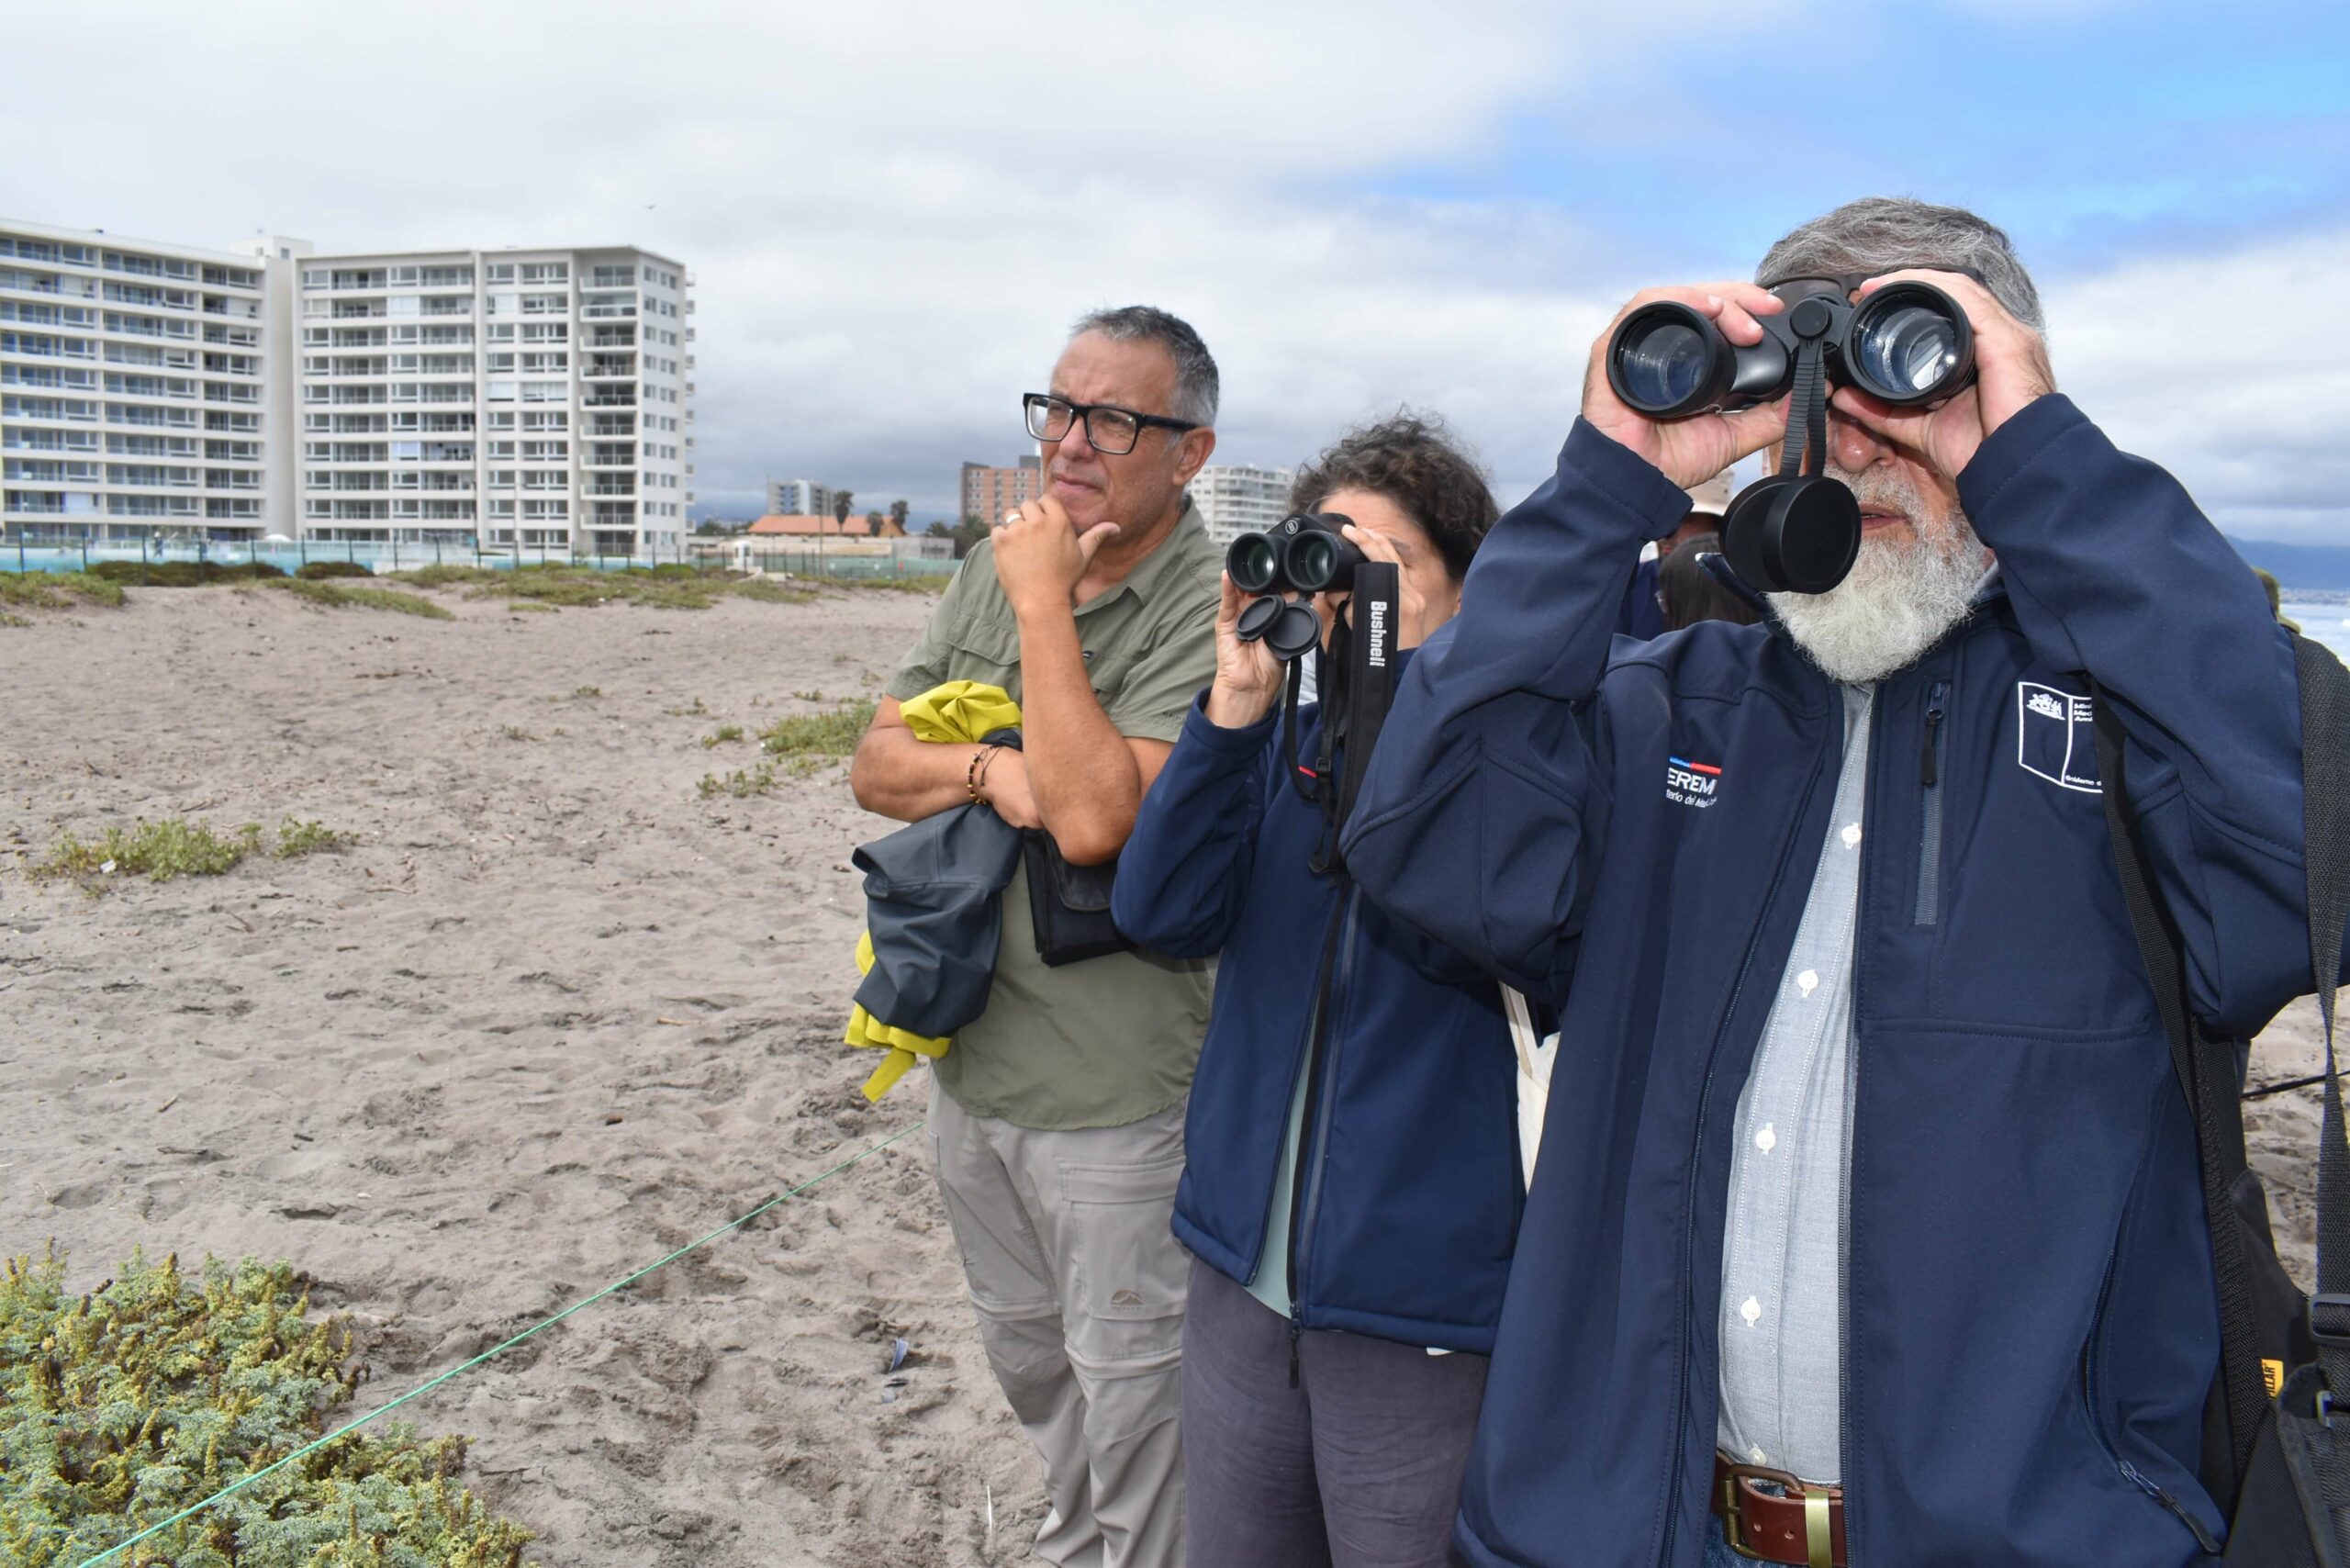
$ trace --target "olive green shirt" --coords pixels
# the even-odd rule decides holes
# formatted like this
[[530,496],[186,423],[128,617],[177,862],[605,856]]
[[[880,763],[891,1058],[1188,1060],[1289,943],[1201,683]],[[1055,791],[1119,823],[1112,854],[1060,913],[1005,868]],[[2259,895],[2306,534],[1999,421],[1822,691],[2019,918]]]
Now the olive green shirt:
[[[1188,1092],[1208,1019],[1214,986],[1214,963],[1126,952],[1048,969],[1035,948],[1025,870],[1017,870],[1003,895],[1001,941],[987,1007],[932,1065],[941,1086],[968,1112],[1034,1129],[1060,1130],[1127,1125],[1174,1105]],[[1113,725],[1125,737],[1175,742],[1195,696],[1213,679],[1221,562],[1196,509],[1188,505],[1175,530],[1119,584],[1075,609],[1075,618],[1092,689]],[[1014,612],[997,581],[990,542],[981,542],[968,555],[923,633],[886,689],[901,702],[955,678],[996,685],[1021,698],[1020,638]]]

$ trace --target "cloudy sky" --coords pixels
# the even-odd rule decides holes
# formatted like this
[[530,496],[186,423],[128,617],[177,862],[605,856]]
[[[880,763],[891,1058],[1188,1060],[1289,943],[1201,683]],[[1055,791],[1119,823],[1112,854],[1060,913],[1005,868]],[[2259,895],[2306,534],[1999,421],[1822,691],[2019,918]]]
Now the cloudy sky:
[[917,521],[952,514],[959,461],[1010,461],[1023,449],[1016,397],[1041,384],[1069,320],[1086,307],[1147,299],[1192,319],[1223,365],[1222,461],[1292,464],[1351,421],[1406,403],[1444,412],[1483,454],[1506,501],[1538,482],[1570,420],[1590,337],[1641,284],[1744,274],[1778,232],[1851,196],[1899,192],[1972,207],[2011,230],[2046,294],[2059,382],[2122,442],[2181,473],[2224,527],[2248,537],[2350,543],[2350,10],[2334,0],[2136,5],[2119,0],[1607,0],[1077,5],[715,3],[38,4],[0,0],[8,64],[0,111],[0,216],[207,244],[274,230],[335,250],[630,241],[678,256],[698,276],[699,490],[706,510],[748,515],[768,475],[851,486],[863,505],[909,498]]

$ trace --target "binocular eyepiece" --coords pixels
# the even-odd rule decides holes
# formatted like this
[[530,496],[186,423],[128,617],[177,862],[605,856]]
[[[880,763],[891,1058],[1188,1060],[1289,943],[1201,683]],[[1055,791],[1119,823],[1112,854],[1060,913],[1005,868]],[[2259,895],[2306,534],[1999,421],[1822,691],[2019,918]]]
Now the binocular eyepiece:
[[[1892,282],[1852,304],[1858,278],[1794,278],[1770,286],[1787,308],[1754,318],[1765,335],[1752,346],[1732,344],[1704,312],[1675,301],[1656,301],[1633,311],[1615,330],[1605,356],[1609,386],[1627,406],[1655,420],[1675,420],[1708,411],[1740,411],[1800,390],[1818,409],[1790,407],[1788,445],[1780,468],[1734,497],[1722,522],[1723,553],[1740,577],[1762,590],[1825,593],[1844,579],[1859,552],[1862,527],[1859,505],[1846,487],[1821,475],[1794,472],[1804,448],[1799,425],[1824,409],[1830,384],[1852,385],[1890,406],[1935,404],[1964,389],[1975,379],[1974,332],[1963,308],[1945,292],[1920,280]],[[1798,390],[1797,361],[1813,354],[1824,373]]]
[[1311,594],[1350,589],[1356,568],[1367,556],[1340,532],[1352,520],[1337,513],[1299,513],[1286,518],[1272,530],[1240,534],[1227,546],[1225,570],[1240,591],[1259,597],[1241,612],[1236,633],[1244,641],[1261,640],[1283,662],[1296,659],[1314,648],[1320,640],[1320,622],[1309,600]]

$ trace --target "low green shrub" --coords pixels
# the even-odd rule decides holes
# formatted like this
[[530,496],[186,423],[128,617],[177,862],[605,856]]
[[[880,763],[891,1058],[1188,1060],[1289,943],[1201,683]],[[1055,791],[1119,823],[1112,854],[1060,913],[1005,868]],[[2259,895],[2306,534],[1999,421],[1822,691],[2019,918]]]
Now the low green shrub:
[[125,601],[121,582],[93,573],[0,573],[0,604],[39,609],[63,609],[84,605],[118,609]]
[[118,584],[155,588],[186,588],[228,583],[281,580],[288,576],[282,569],[263,561],[229,566],[213,561],[191,562],[106,561],[93,564],[88,569],[90,574]]
[[[286,1264],[205,1262],[200,1281],[183,1277],[174,1256],[151,1265],[138,1254],[105,1286],[78,1296],[64,1289],[65,1260],[54,1251],[8,1260],[0,1288],[0,1561],[25,1568],[72,1568],[315,1441],[345,1414],[364,1376],[347,1318],[310,1321],[308,1289]],[[466,1443],[461,1437],[423,1439],[403,1425],[345,1436],[268,1474],[111,1561],[122,1568],[518,1568],[531,1534],[490,1513],[459,1484]]]
[[298,578],[306,580],[319,580],[339,578],[369,578],[375,575],[371,569],[353,561],[319,560],[307,563],[299,567],[294,575]]
[[352,586],[340,582],[317,578],[297,577],[284,579],[274,585],[314,603],[331,608],[362,607],[439,620],[454,619],[447,607],[420,596],[379,588]]
[[762,748],[770,755],[795,759],[807,770],[852,756],[872,721],[878,705],[872,699],[852,699],[819,713],[782,718],[761,733]]
[[353,836],[330,829],[316,821],[304,822],[288,815],[278,825],[274,847],[265,843],[262,825],[250,822],[225,834],[204,823],[177,819],[136,822],[130,829],[108,828],[102,838],[85,841],[70,833],[61,837],[44,858],[31,866],[29,874],[37,879],[72,879],[95,891],[108,879],[143,876],[159,883],[181,877],[225,874],[253,854],[265,853],[283,859],[339,849],[354,841]]

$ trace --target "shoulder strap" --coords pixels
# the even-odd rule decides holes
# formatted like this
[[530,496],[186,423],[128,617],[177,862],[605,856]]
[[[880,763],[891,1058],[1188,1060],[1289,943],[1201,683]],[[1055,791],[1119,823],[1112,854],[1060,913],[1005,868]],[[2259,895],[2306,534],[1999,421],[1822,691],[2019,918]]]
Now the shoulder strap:
[[2295,637],[2302,713],[2305,849],[2311,958],[2325,1048],[2324,1092],[2319,1162],[2317,1293],[2311,1303],[2311,1325],[2330,1390],[2337,1400],[2350,1396],[2350,1151],[2334,1049],[2335,990],[2342,959],[2345,921],[2350,921],[2350,784],[2344,776],[2350,764],[2350,673],[2330,651],[2306,638]]
[[2268,1395],[2261,1372],[2250,1264],[2230,1200],[2231,1190],[2246,1164],[2232,1042],[2205,1040],[2193,1024],[2179,942],[2157,895],[2146,848],[2127,799],[2123,753],[2124,732],[2110,695],[2091,677],[2094,726],[2104,807],[2125,903],[2197,1136],[2207,1224],[2213,1255],[2221,1330],[2221,1383],[2224,1390],[2232,1473],[2242,1481]]

